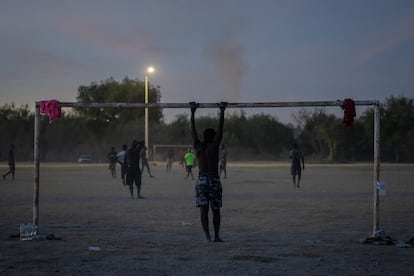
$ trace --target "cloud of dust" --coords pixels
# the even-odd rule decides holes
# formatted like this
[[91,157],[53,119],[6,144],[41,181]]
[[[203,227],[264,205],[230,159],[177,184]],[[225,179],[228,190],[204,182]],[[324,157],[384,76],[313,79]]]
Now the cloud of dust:
[[239,102],[241,98],[241,90],[242,80],[245,69],[245,65],[243,61],[244,50],[242,45],[238,43],[231,33],[225,33],[223,36],[216,40],[207,48],[205,52],[207,56],[212,62],[215,67],[216,71],[215,77],[213,81],[216,82],[215,88],[217,86],[220,101],[235,102]]

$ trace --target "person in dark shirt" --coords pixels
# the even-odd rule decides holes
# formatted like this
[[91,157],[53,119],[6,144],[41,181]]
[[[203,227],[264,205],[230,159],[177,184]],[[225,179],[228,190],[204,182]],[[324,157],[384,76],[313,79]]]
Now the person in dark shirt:
[[108,169],[110,170],[112,178],[115,178],[116,176],[116,170],[117,156],[117,152],[116,152],[114,147],[111,147],[111,151],[108,153],[107,157],[109,161],[109,165]]
[[131,148],[127,150],[125,160],[127,163],[127,178],[126,183],[129,187],[130,194],[132,199],[134,198],[133,189],[133,185],[135,184],[137,191],[137,199],[142,198],[141,193],[141,170],[139,165],[140,163],[140,155],[141,151],[144,146],[144,141],[137,142],[137,140],[133,140]]
[[[299,188],[300,188],[301,172],[305,169],[304,158],[296,143],[293,144],[293,149],[290,150],[289,155],[290,159],[292,159],[291,168],[291,174],[293,178],[293,183],[294,187]],[[296,174],[298,178],[296,183]]]
[[175,157],[174,156],[174,152],[172,148],[169,148],[168,152],[167,150],[166,159],[166,171],[169,172],[171,171],[172,165],[174,161]]

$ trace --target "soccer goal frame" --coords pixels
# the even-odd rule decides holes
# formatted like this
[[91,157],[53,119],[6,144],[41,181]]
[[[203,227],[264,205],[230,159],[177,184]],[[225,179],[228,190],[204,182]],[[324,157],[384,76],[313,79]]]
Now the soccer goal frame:
[[[373,120],[374,127],[373,140],[374,144],[373,163],[373,235],[379,230],[379,204],[380,160],[380,102],[376,100],[363,100],[354,102],[356,106],[372,106],[374,111],[374,116]],[[33,202],[33,224],[39,225],[39,192],[40,180],[39,176],[40,172],[40,152],[39,148],[40,144],[40,102],[35,102],[34,135],[34,179]],[[99,103],[59,102],[60,107],[77,108],[153,108],[191,108],[190,103]],[[226,108],[272,108],[295,107],[326,107],[333,106],[342,107],[343,101],[337,100],[335,101],[304,101],[282,102],[261,102],[239,103],[228,103]],[[218,108],[218,103],[199,103],[197,108]]]

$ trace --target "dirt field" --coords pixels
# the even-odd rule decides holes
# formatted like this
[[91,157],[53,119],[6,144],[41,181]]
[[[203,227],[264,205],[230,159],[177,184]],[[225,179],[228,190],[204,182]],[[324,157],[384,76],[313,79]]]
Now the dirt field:
[[[414,275],[414,248],[401,248],[391,245],[359,244],[360,240],[372,235],[373,221],[373,165],[349,165],[333,166],[309,165],[304,172],[301,189],[293,189],[287,164],[266,164],[262,166],[249,166],[238,164],[229,164],[227,179],[223,179],[223,201],[221,235],[225,243],[205,243],[199,219],[199,211],[194,206],[194,182],[184,179],[184,171],[175,164],[171,173],[166,173],[164,164],[152,167],[155,178],[150,178],[144,172],[142,193],[145,199],[130,199],[128,190],[121,184],[120,178],[112,179],[106,165],[41,164],[39,231],[41,235],[53,234],[62,240],[21,241],[10,236],[18,233],[19,224],[30,222],[32,218],[33,170],[30,164],[23,167],[17,163],[16,179],[13,183],[10,179],[0,181],[0,274],[5,275],[269,275]],[[414,236],[414,165],[385,165],[381,166],[381,177],[387,186],[387,195],[380,199],[380,227],[394,239],[406,241]],[[90,246],[99,247],[100,251],[89,251]],[[4,163],[0,170],[5,173]]]

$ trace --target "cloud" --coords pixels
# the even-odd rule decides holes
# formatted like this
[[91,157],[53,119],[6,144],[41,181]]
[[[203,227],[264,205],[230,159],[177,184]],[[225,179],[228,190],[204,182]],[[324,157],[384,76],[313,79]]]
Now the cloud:
[[141,55],[148,54],[160,56],[170,55],[172,52],[165,47],[160,47],[155,41],[150,32],[141,27],[135,22],[117,22],[116,24],[112,24],[112,20],[88,20],[83,17],[74,18],[72,17],[64,17],[59,19],[58,24],[59,24],[58,29],[74,38],[79,40],[84,43],[91,44],[98,47],[106,48],[118,53],[128,55]]
[[362,65],[379,56],[386,53],[391,51],[400,45],[414,38],[414,13],[409,16],[403,17],[394,25],[382,31],[382,37],[376,41],[374,41],[372,46],[360,52],[354,60],[353,63],[355,65]]
[[29,46],[18,39],[14,37],[9,36],[2,45],[1,58],[3,62],[2,68],[0,70],[0,80],[11,81],[21,79],[31,79],[55,77],[69,73],[78,72],[82,69],[84,65],[57,54],[56,54],[51,50],[44,48],[39,48],[34,45]]

